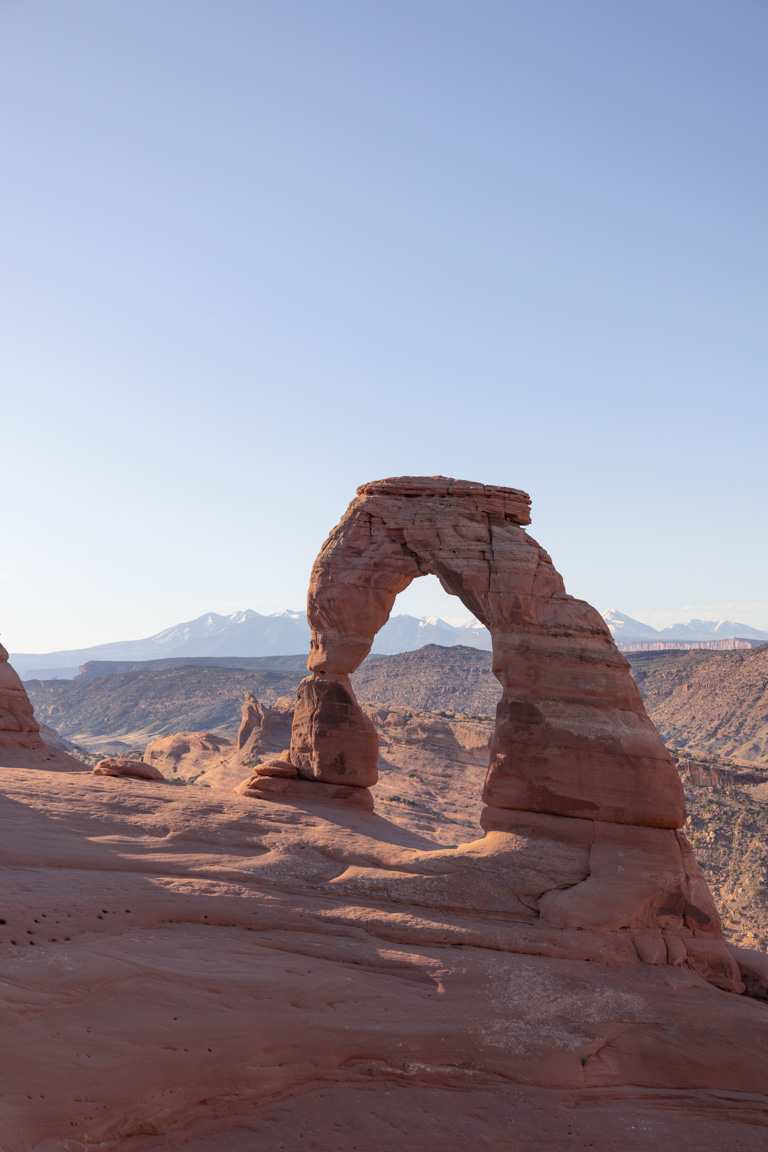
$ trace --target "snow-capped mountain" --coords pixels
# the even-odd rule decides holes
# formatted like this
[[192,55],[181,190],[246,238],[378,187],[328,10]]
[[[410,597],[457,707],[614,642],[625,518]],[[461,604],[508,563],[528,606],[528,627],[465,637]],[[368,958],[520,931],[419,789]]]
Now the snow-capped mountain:
[[760,630],[745,624],[738,623],[728,620],[722,620],[718,622],[692,619],[685,623],[672,625],[658,632],[658,638],[664,640],[672,639],[689,640],[697,640],[728,639],[736,637],[768,641],[768,631]]
[[657,640],[659,636],[658,632],[652,627],[634,619],[613,608],[602,614],[616,642],[628,642]]
[[[252,657],[302,654],[309,651],[310,632],[304,612],[285,610],[269,616],[247,609],[227,616],[213,613],[170,627],[145,639],[107,643],[86,648],[41,654],[11,653],[10,661],[23,678],[64,678],[76,675],[80,665],[90,660],[140,661],[160,658],[207,657]],[[485,650],[491,650],[491,638],[486,628],[476,619],[452,623],[434,616],[418,618],[406,615],[392,616],[375,638],[372,652],[385,655],[414,650],[429,644],[445,646],[463,645]],[[619,645],[660,642],[697,643],[738,638],[768,643],[768,632],[730,621],[691,620],[658,630],[615,609],[610,609],[602,615]]]
[[703,642],[738,638],[749,639],[764,643],[768,641],[768,631],[760,630],[748,625],[726,620],[716,622],[694,619],[657,630],[615,609],[611,609],[602,615],[618,645],[645,642]]
[[[285,610],[273,615],[262,615],[252,610],[243,610],[227,616],[211,613],[166,629],[150,637],[133,641],[120,641],[79,649],[40,654],[11,653],[11,662],[22,678],[49,678],[74,676],[80,666],[90,660],[118,660],[133,661],[172,657],[239,656],[245,657],[300,654],[310,651],[310,632],[305,613]],[[388,654],[413,650],[429,644],[448,646],[462,645],[490,650],[491,642],[489,632],[476,620],[457,626],[435,617],[418,618],[403,615],[392,617],[376,636],[373,653]]]

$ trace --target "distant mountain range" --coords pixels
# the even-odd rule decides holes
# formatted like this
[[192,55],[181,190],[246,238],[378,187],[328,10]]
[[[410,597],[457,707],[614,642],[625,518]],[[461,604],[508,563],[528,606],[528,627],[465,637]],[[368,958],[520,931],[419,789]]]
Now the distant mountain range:
[[[23,679],[59,679],[75,677],[81,665],[91,661],[142,661],[172,658],[223,658],[297,655],[309,652],[310,633],[305,613],[286,610],[272,615],[262,615],[252,610],[243,610],[228,616],[210,613],[166,629],[145,639],[108,643],[85,648],[39,654],[11,653],[11,662]],[[611,609],[603,615],[618,645],[623,648],[643,644],[727,646],[728,641],[737,638],[756,644],[768,643],[768,632],[730,621],[710,621],[694,620],[657,630],[615,609]],[[451,647],[459,645],[490,651],[491,639],[487,629],[476,620],[458,626],[434,616],[418,618],[407,615],[392,616],[376,637],[372,651],[379,656],[414,651],[430,644]]]
[[[227,616],[210,613],[191,621],[176,625],[147,638],[133,641],[120,641],[84,648],[39,654],[11,653],[11,663],[23,679],[57,679],[75,677],[80,666],[90,661],[142,661],[163,658],[198,657],[251,657],[308,653],[310,645],[310,632],[305,613],[286,610],[272,615],[262,615],[252,610],[243,610]],[[373,653],[385,655],[414,650],[431,643],[449,647],[462,645],[490,651],[491,641],[488,631],[477,620],[457,626],[433,616],[419,618],[402,615],[392,617],[377,635],[373,647]]]
[[748,625],[726,620],[716,622],[694,619],[658,630],[615,609],[611,609],[602,614],[619,646],[642,643],[689,644],[709,643],[736,639],[751,640],[757,644],[768,643],[768,631],[760,630]]

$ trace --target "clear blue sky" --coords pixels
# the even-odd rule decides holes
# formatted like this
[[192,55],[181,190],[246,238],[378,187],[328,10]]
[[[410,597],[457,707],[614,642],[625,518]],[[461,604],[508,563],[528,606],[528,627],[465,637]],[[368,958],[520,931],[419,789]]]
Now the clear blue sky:
[[[388,475],[439,473],[525,488],[533,497],[533,534],[549,551],[572,593],[660,625],[691,615],[724,616],[768,628],[766,270],[768,266],[768,5],[760,0],[153,0],[0,0],[2,332],[0,638],[10,650],[39,651],[144,635],[209,610],[301,608],[311,561],[360,482]],[[462,606],[425,580],[401,597],[396,610],[464,616]]]

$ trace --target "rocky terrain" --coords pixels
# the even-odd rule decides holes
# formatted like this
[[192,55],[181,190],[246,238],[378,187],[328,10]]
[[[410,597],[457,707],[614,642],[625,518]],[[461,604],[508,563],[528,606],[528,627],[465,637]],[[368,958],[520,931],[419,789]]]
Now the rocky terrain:
[[683,771],[688,817],[685,829],[720,910],[725,938],[735,944],[763,950],[768,950],[768,772],[762,785],[725,786],[694,783],[686,771]]
[[105,676],[97,679],[54,680],[28,683],[27,688],[37,716],[65,738],[86,749],[121,751],[143,747],[152,736],[187,729],[233,732],[237,730],[243,693],[248,689],[269,703],[295,691],[302,673],[202,667],[183,667]]
[[504,833],[450,851],[385,819],[331,805],[289,806],[200,789],[44,769],[3,769],[0,801],[3,923],[0,927],[3,1016],[0,1115],[4,1152],[143,1152],[181,1148],[188,1152],[279,1152],[302,1147],[324,1152],[489,1148],[646,1152],[647,1147],[762,1152],[768,1132],[768,1005],[718,989],[684,966],[639,964],[592,930],[579,933],[580,957],[570,954],[568,933],[512,911]]
[[[86,668],[86,674],[73,680],[29,681],[26,686],[39,719],[82,747],[116,751],[142,747],[152,736],[184,730],[214,730],[227,736],[236,734],[243,694],[247,689],[268,704],[285,694],[293,696],[306,671],[305,657],[278,657],[252,668],[213,667],[172,662],[170,667],[141,667],[137,670],[93,677]],[[367,659],[352,679],[361,699],[431,711],[451,710],[486,717],[493,715],[501,689],[491,670],[490,654],[469,648],[430,646],[407,654]]]
[[[436,842],[453,846],[479,834],[483,783],[487,770],[493,730],[492,720],[454,713],[444,714],[364,702],[363,710],[375,727],[379,739],[377,808],[407,829],[427,835]],[[256,766],[289,746],[295,701],[284,697],[270,708],[246,694],[239,733],[233,738],[210,732],[181,732],[152,739],[145,748],[132,753],[161,770],[169,781],[230,791]],[[258,732],[253,726],[254,703],[260,712]]]
[[636,653],[631,658],[633,672],[651,716],[668,743],[693,752],[718,753],[744,762],[768,763],[768,645],[754,649],[728,652]]
[[[529,500],[522,492],[436,477],[408,477],[365,485],[320,552],[310,584],[311,672],[296,692],[265,704],[246,691],[235,736],[184,732],[155,737],[138,757],[111,758],[92,771],[64,751],[45,746],[22,684],[4,664],[0,718],[0,969],[3,1034],[0,1112],[3,1152],[135,1152],[179,1148],[199,1152],[355,1151],[490,1148],[639,1152],[649,1147],[762,1150],[768,1137],[768,962],[765,952],[728,946],[709,887],[685,835],[682,772],[694,788],[762,788],[704,762],[675,763],[645,714],[639,693],[597,612],[566,594],[548,556],[526,532]],[[495,721],[357,701],[350,679],[406,579],[433,570],[495,634],[502,697]],[[451,812],[427,812],[420,774],[431,775],[435,759],[443,763],[445,793],[462,773],[485,774],[478,831],[443,844],[410,820],[449,824]],[[392,785],[376,781],[381,763],[404,784],[387,802],[406,816],[396,822],[380,800]],[[751,830],[744,819],[739,846],[749,855]]]
[[[379,739],[378,782],[375,791],[376,808],[406,829],[429,836],[435,842],[454,846],[479,834],[482,792],[493,732],[492,720],[460,714],[436,713],[365,703],[363,709],[376,728]],[[735,945],[760,948],[768,947],[768,773],[727,766],[726,762],[693,761],[681,756],[678,765],[684,786],[688,818],[685,828],[723,915],[723,935]],[[260,743],[250,745],[245,755],[237,755],[238,740],[210,733],[185,732],[157,738],[135,753],[160,769],[169,780],[229,791],[236,786],[249,769],[283,750],[289,743],[294,701],[284,697],[275,708],[263,707],[264,714],[282,719]]]
[[[170,661],[168,668],[143,665],[105,680],[97,664],[73,681],[33,681],[26,685],[39,717],[68,738],[87,745],[137,747],[153,733],[209,728],[232,734],[236,731],[242,694],[247,689],[268,702],[294,692],[305,670],[302,656],[248,661],[248,667],[210,667]],[[748,651],[721,652],[701,651],[631,653],[628,659],[648,712],[669,746],[689,751],[692,756],[717,754],[757,764],[768,761],[768,646]],[[447,648],[431,645],[412,652],[366,659],[351,678],[359,698],[430,711],[454,711],[492,718],[502,689],[491,671],[491,653],[459,646]],[[140,703],[141,725],[132,722]],[[152,678],[141,683],[136,677],[151,674]],[[131,745],[131,732],[142,732]]]

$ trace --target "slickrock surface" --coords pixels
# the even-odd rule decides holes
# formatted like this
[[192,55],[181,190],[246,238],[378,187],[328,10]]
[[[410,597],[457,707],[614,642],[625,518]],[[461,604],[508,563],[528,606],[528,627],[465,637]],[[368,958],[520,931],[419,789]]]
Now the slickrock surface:
[[[176,776],[184,780],[195,779],[205,773],[208,768],[218,766],[222,761],[236,754],[238,750],[235,741],[213,733],[192,731],[158,737],[148,743],[142,758],[168,777]],[[238,770],[242,771],[242,764],[238,759]]]
[[[153,1149],[343,1152],[590,1149],[764,1149],[768,1140],[768,1019],[764,957],[727,949],[713,899],[684,834],[681,783],[602,620],[589,606],[567,596],[547,554],[524,532],[529,502],[524,492],[423,476],[365,484],[315,564],[308,598],[314,645],[291,725],[290,747],[272,748],[286,730],[291,701],[269,707],[246,697],[238,739],[227,748],[207,734],[182,734],[146,753],[151,765],[173,760],[177,780],[198,755],[221,789],[152,787],[144,780],[10,767],[0,770],[0,863],[4,863],[0,944],[4,1007],[0,1117],[4,1152],[142,1152]],[[495,673],[502,686],[481,819],[485,834],[447,847],[372,811],[378,758],[407,763],[426,753],[416,714],[356,702],[349,679],[402,588],[431,571],[492,629]],[[488,729],[465,717],[443,717],[439,741],[448,762],[475,771],[488,746]],[[233,771],[243,772],[235,793],[221,791]]]
[[585,844],[563,841],[558,853],[533,833],[497,833],[455,850],[442,848],[379,817],[336,806],[289,806],[194,788],[154,788],[141,781],[39,770],[4,769],[0,807],[0,858],[4,882],[0,939],[3,1016],[0,1117],[3,1152],[131,1152],[182,1147],[188,1152],[273,1152],[304,1147],[319,1152],[483,1148],[647,1152],[647,1148],[763,1151],[768,1135],[768,1003],[723,991],[680,964],[653,963],[654,933],[641,964],[636,931],[567,930],[535,908],[542,887],[564,896],[584,886]]
[[[481,796],[493,733],[491,720],[459,714],[439,714],[363,701],[360,706],[374,726],[379,739],[378,778],[374,801],[381,812],[441,843],[452,846],[480,835]],[[281,697],[272,708],[257,701],[264,719],[264,740],[251,737],[243,753],[237,746],[254,707],[247,693],[240,733],[234,741],[211,733],[183,732],[155,739],[148,744],[142,757],[173,781],[229,791],[243,782],[246,772],[259,772],[283,749],[289,736],[295,701]],[[281,775],[295,775],[297,771],[282,763]]]

